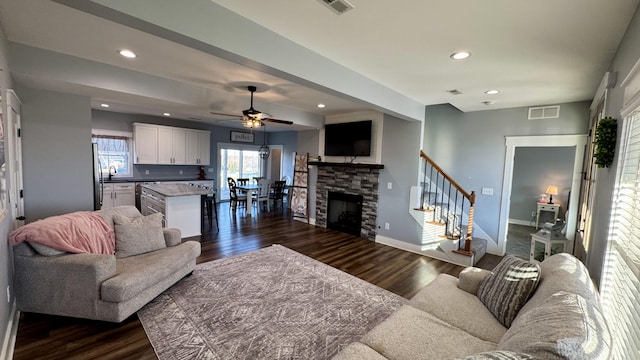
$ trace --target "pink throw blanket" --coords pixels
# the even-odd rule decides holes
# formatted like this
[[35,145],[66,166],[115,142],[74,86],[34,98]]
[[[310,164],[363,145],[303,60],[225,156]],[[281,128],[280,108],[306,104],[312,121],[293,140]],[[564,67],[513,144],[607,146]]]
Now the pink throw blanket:
[[13,231],[9,237],[10,244],[15,245],[23,241],[41,244],[58,250],[77,253],[114,254],[115,250],[115,237],[114,232],[100,215],[86,211],[81,211],[63,215],[49,217],[23,226]]

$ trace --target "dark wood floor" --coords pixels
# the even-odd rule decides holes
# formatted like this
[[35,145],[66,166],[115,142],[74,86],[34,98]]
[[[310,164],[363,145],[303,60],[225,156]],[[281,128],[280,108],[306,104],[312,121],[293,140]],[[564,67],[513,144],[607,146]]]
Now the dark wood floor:
[[[404,297],[409,298],[442,272],[457,276],[461,267],[383,245],[342,233],[313,226],[297,221],[289,221],[288,214],[280,212],[263,213],[248,217],[240,209],[235,215],[229,211],[228,203],[222,203],[219,212],[220,231],[216,233],[216,227],[207,227],[203,236],[186,239],[201,242],[202,254],[198,259],[198,263],[224,258],[277,244],[284,246],[351,274]],[[157,359],[136,314],[119,324],[29,313],[23,313],[20,318],[14,355],[15,359]],[[481,267],[491,269],[501,258],[487,254],[480,263]]]

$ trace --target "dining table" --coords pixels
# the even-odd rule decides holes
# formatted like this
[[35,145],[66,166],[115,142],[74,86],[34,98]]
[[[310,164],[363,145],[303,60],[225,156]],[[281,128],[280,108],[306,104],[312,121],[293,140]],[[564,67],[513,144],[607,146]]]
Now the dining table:
[[251,214],[253,198],[253,194],[259,193],[261,186],[256,184],[248,184],[246,185],[238,185],[237,184],[236,189],[245,191],[247,193],[246,208],[246,214],[250,216]]

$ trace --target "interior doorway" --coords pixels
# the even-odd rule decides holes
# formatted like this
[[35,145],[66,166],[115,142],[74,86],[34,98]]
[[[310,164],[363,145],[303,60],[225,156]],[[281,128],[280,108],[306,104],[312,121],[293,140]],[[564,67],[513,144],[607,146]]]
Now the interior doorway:
[[[557,218],[564,219],[571,194],[571,188],[576,147],[523,147],[515,147],[512,181],[512,189],[510,195],[509,221],[506,239],[506,253],[529,260],[530,250],[531,234],[535,232],[547,222],[555,222]],[[540,200],[547,204],[549,200],[546,191],[549,186],[555,186],[558,190],[558,194],[553,196],[553,203],[558,206],[558,214],[551,211],[538,211]],[[545,204],[544,208],[548,208]]]
[[578,194],[580,189],[582,164],[584,154],[587,135],[555,135],[551,136],[506,136],[506,143],[505,168],[503,176],[503,190],[501,196],[500,214],[498,234],[498,248],[500,255],[504,255],[506,251],[507,234],[511,204],[511,198],[513,183],[514,162],[516,149],[520,147],[567,147],[574,148],[573,167],[573,173],[571,179],[570,193],[576,195],[569,197],[566,209],[568,211],[566,233],[569,244],[566,248],[571,250],[575,234],[577,213],[579,198]]

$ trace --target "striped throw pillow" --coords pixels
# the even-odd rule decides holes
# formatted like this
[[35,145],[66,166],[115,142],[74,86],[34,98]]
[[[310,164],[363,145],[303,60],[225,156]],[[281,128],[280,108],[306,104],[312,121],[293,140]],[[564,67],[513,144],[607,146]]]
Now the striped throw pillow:
[[540,267],[537,263],[533,263],[508,254],[496,267],[493,271],[491,275],[487,276],[481,284],[478,290],[477,297],[497,319],[501,323],[506,327],[510,327],[517,314],[534,292],[539,282],[541,275]]

